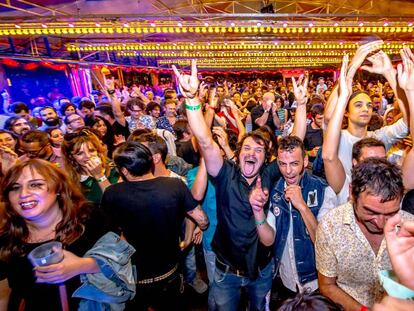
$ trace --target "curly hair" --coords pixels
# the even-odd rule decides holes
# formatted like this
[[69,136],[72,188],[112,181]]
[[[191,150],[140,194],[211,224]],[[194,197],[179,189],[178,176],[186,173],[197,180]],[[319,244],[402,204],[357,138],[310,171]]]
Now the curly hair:
[[77,153],[80,149],[83,144],[86,144],[94,148],[97,152],[98,156],[103,164],[105,171],[105,175],[109,176],[111,168],[110,165],[110,161],[106,154],[107,154],[107,150],[105,146],[98,136],[100,135],[92,129],[84,128],[79,131],[72,133],[67,134],[64,136],[64,140],[62,144],[62,154],[64,161],[65,165],[65,169],[67,170],[70,177],[74,182],[79,183],[80,181],[80,176],[83,171],[81,164],[77,162],[73,155]]
[[35,171],[44,177],[47,183],[48,193],[56,193],[58,205],[62,213],[62,219],[57,225],[55,230],[56,234],[56,240],[60,241],[65,245],[70,244],[79,238],[84,232],[84,222],[88,215],[88,206],[85,199],[80,190],[67,176],[64,171],[55,166],[54,164],[38,158],[34,158],[19,163],[13,166],[6,174],[1,183],[0,198],[4,206],[0,226],[0,232],[4,243],[0,249],[0,256],[1,260],[9,261],[14,256],[24,256],[24,250],[22,246],[27,242],[30,236],[29,229],[26,222],[11,205],[9,199],[9,195],[13,187],[25,168],[29,168],[33,172]]

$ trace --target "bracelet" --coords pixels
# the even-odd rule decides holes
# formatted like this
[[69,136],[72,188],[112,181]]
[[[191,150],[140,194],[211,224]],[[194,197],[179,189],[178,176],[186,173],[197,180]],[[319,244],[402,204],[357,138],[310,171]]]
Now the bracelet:
[[97,182],[100,183],[101,183],[108,180],[106,176],[105,175],[102,177],[97,179]]
[[215,110],[215,107],[208,105],[207,108],[214,110]]
[[366,306],[362,305],[360,309],[360,311],[367,311],[370,309]]
[[255,224],[258,225],[262,225],[266,223],[266,218],[265,218],[261,221],[259,221],[255,220]]
[[113,95],[115,92],[115,90],[109,90],[107,91],[109,95]]
[[187,110],[193,111],[198,110],[202,107],[201,106],[200,104],[194,106],[188,105],[186,104],[185,106]]

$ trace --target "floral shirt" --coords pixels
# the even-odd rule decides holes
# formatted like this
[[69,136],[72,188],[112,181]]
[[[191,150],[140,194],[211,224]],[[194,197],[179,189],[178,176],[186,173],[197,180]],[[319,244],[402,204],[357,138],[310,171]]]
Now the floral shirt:
[[156,127],[159,129],[164,129],[169,131],[175,135],[175,131],[174,131],[173,127],[166,116],[163,116],[159,117],[156,123]]
[[148,128],[149,129],[155,129],[156,127],[156,123],[154,118],[148,115],[143,115],[137,120],[135,120],[131,118],[131,116],[126,117],[126,119],[128,123],[129,129],[131,133],[135,130],[138,129]]
[[[382,298],[385,293],[379,281],[378,272],[381,270],[391,270],[392,268],[388,254],[386,250],[386,243],[384,238],[376,255],[356,221],[354,211],[352,204],[349,202],[330,211],[321,221],[318,226],[316,237],[315,249],[316,253],[316,265],[318,272],[327,277],[336,277],[337,286],[361,304],[370,307]],[[404,211],[400,211],[402,220],[414,219],[414,216]]]

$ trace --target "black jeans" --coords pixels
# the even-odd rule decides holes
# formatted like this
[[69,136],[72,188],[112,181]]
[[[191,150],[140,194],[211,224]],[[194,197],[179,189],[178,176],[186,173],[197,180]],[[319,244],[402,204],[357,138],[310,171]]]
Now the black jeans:
[[159,282],[155,282],[150,284],[137,284],[136,295],[132,301],[127,306],[125,310],[143,311],[147,311],[148,307],[150,307],[156,311],[172,310],[173,307],[176,310],[183,310],[183,304],[181,291],[182,283],[182,275],[177,272],[168,278]]

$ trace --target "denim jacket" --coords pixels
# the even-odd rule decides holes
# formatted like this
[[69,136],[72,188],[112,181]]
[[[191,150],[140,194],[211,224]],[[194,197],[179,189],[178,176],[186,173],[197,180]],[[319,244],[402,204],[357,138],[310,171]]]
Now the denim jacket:
[[[295,258],[299,282],[302,284],[315,280],[317,277],[315,261],[315,253],[314,246],[307,231],[306,226],[298,210],[294,208],[290,211],[289,204],[286,200],[284,194],[285,182],[282,177],[276,184],[271,194],[271,208],[268,212],[273,212],[275,216],[276,228],[276,234],[274,246],[274,251],[275,267],[279,268],[280,264],[287,240],[290,223],[290,215],[292,212],[293,226],[293,235]],[[316,218],[324,200],[325,189],[327,185],[323,180],[310,174],[305,172],[300,182],[300,186],[302,190],[302,196],[315,217]]]
[[112,232],[108,232],[98,240],[92,248],[83,257],[91,257],[95,259],[99,267],[101,272],[97,273],[84,274],[80,276],[82,284],[73,294],[72,297],[81,298],[78,311],[120,311],[124,310],[126,302],[135,296],[136,285],[136,273],[135,268],[131,263],[130,257],[135,253],[135,249],[125,241],[120,239],[118,235]]

